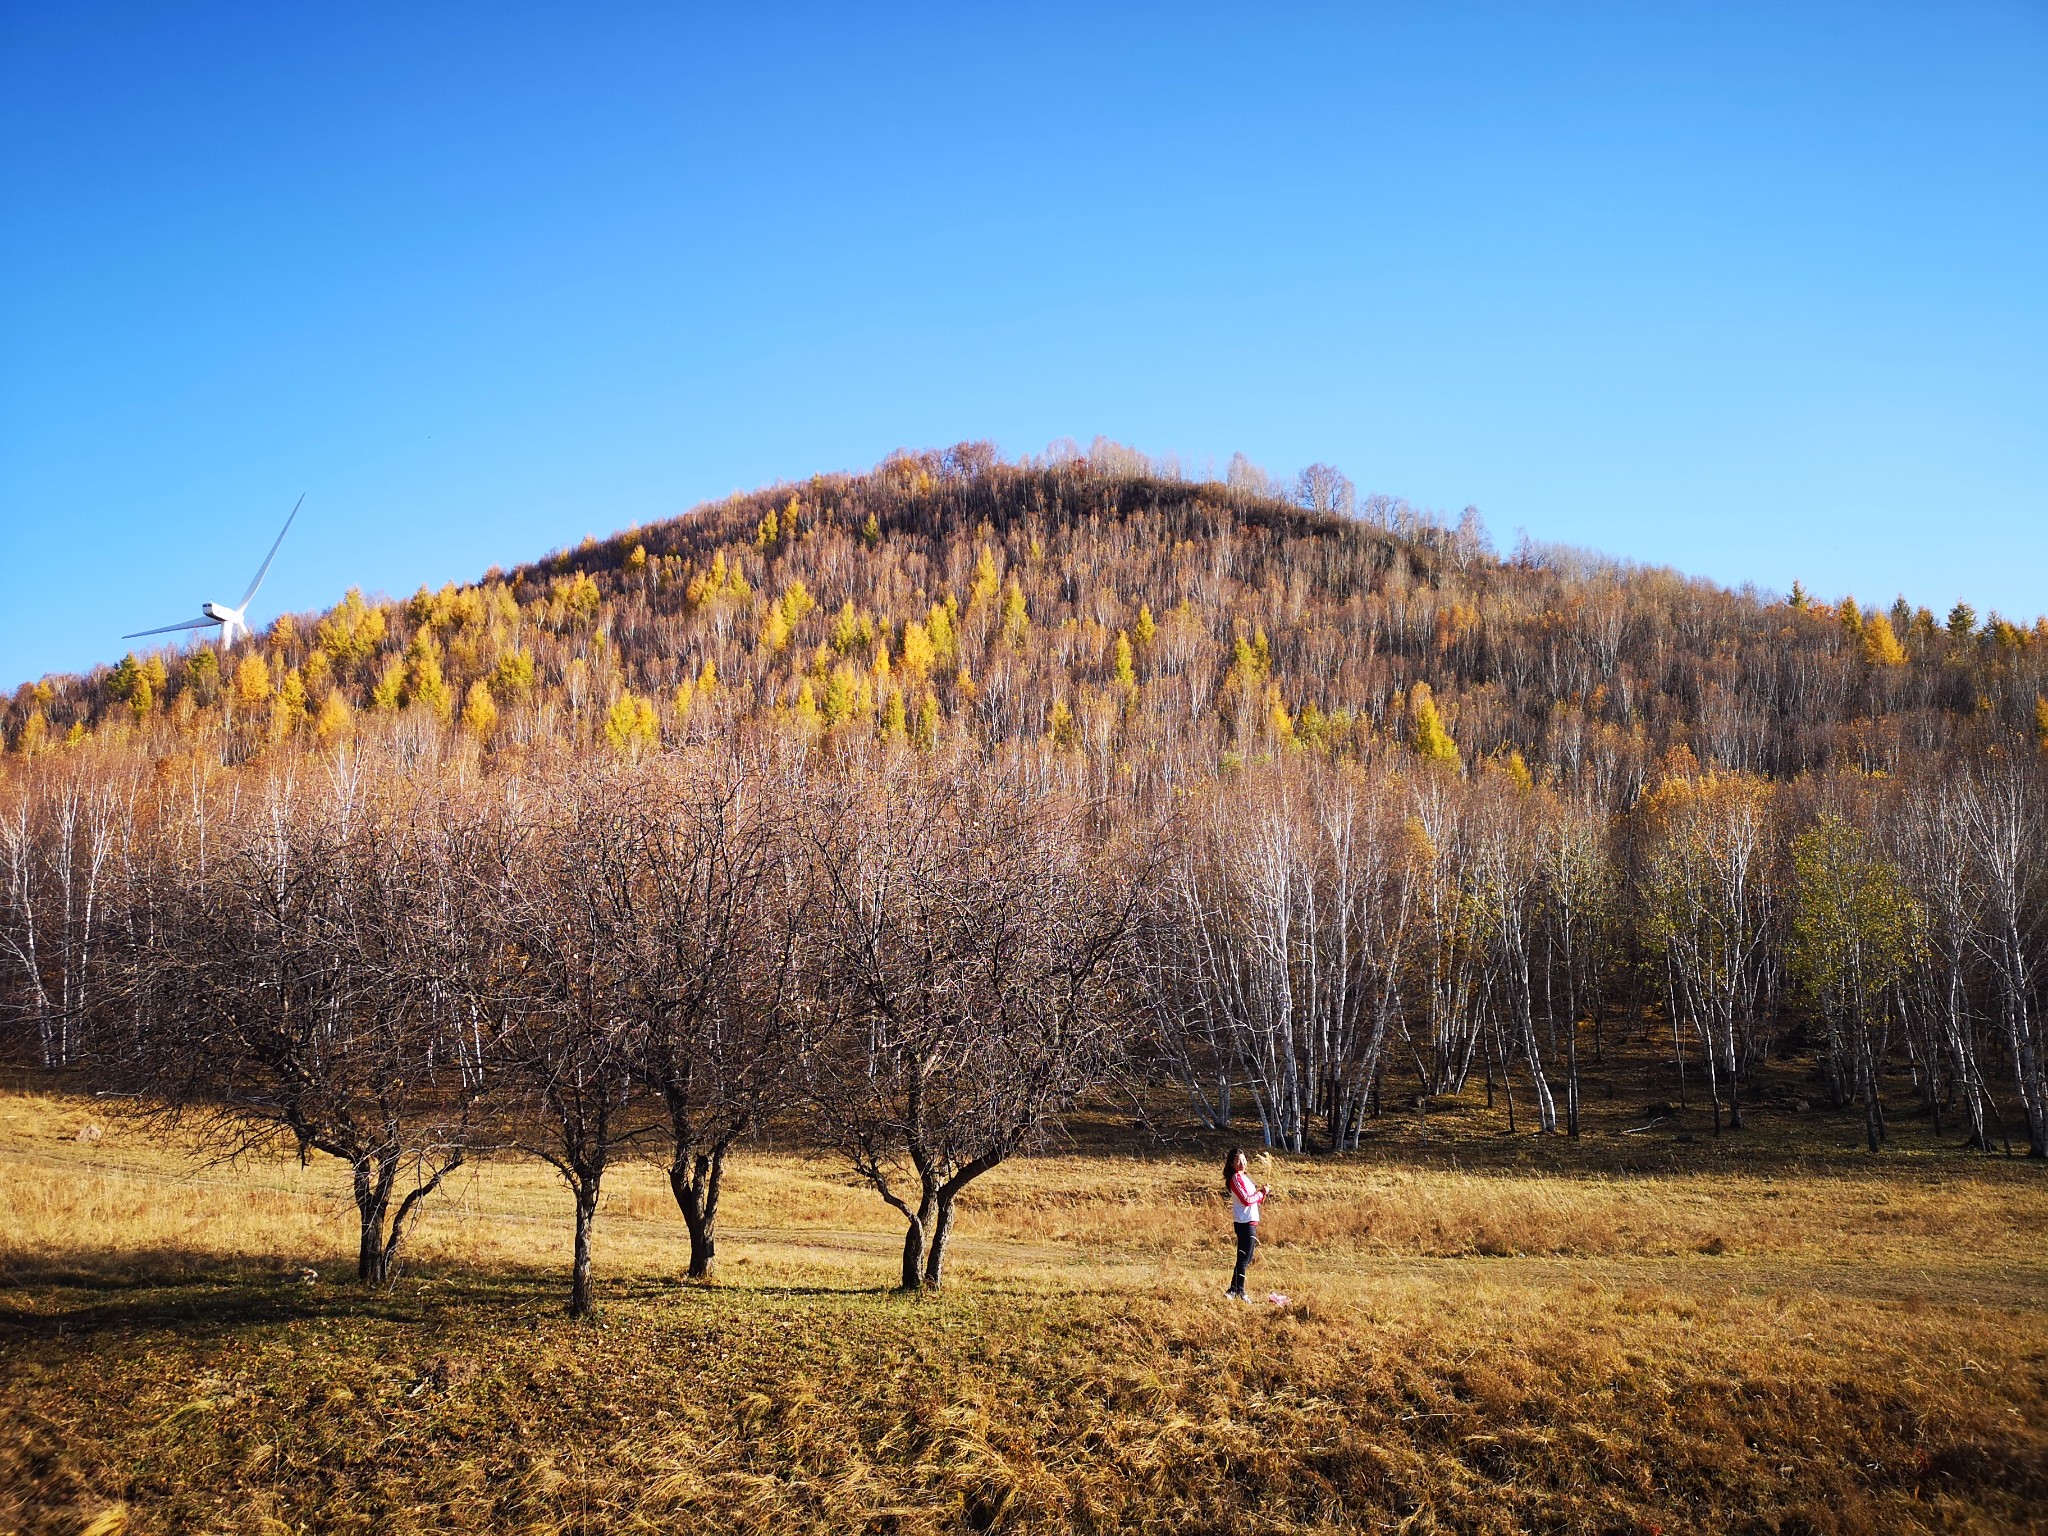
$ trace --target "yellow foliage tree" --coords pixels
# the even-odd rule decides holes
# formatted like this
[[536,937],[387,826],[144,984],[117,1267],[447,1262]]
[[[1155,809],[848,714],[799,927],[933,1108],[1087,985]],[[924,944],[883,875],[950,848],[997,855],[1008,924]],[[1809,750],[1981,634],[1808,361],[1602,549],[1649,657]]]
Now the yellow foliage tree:
[[1862,636],[1865,657],[1873,666],[1896,667],[1905,665],[1908,658],[1887,617],[1873,611],[1863,625]]
[[608,709],[603,728],[605,739],[613,750],[623,755],[633,755],[643,748],[657,744],[659,739],[659,716],[653,700],[623,691]]
[[936,650],[929,630],[924,623],[912,621],[905,625],[901,647],[900,664],[907,678],[914,682],[922,682],[930,675],[936,659]]
[[926,691],[920,698],[911,738],[913,745],[923,751],[930,751],[937,743],[940,731],[940,713],[936,696]]
[[405,700],[409,703],[423,704],[443,720],[450,714],[453,702],[441,668],[439,647],[430,629],[420,629],[406,650]]
[[328,694],[320,708],[314,726],[316,740],[323,746],[345,739],[353,729],[353,713],[340,690],[336,689]]
[[970,611],[994,600],[1000,585],[1000,574],[992,552],[987,546],[983,546],[978,555],[976,573],[970,586],[968,604]]
[[1409,701],[1410,729],[1410,745],[1417,754],[1426,760],[1440,763],[1455,769],[1461,767],[1461,756],[1455,743],[1443,721],[1428,684],[1418,681],[1411,690]]
[[272,692],[272,681],[267,660],[259,653],[253,650],[246,654],[236,668],[233,687],[236,701],[246,708],[255,709],[268,700]]
[[578,571],[573,576],[560,579],[553,584],[552,596],[566,617],[577,619],[589,619],[595,615],[601,603],[601,591],[588,572]]
[[907,736],[907,722],[902,690],[893,687],[888,690],[879,718],[878,735],[882,741],[893,744],[903,742]]
[[822,709],[823,721],[827,728],[835,727],[864,712],[866,688],[852,666],[842,663],[831,669],[827,682]]
[[818,707],[814,685],[806,679],[799,686],[795,702],[790,711],[790,720],[797,733],[807,739],[816,737],[823,729],[823,721]]
[[1049,736],[1054,747],[1062,750],[1075,748],[1078,744],[1078,734],[1073,713],[1064,699],[1058,699],[1052,706],[1049,723]]
[[403,699],[406,676],[406,664],[401,657],[392,657],[387,662],[383,672],[371,691],[370,702],[373,711],[392,712],[398,709]]
[[535,668],[533,656],[522,646],[501,656],[490,680],[491,689],[495,697],[511,702],[524,695],[533,685],[535,678]]
[[1001,615],[1001,631],[1006,643],[1016,649],[1023,650],[1028,638],[1029,622],[1024,595],[1018,582],[1013,577],[1005,591]]
[[959,657],[957,626],[957,604],[949,597],[944,603],[933,605],[927,619],[927,628],[933,649],[934,670],[955,665]]
[[271,734],[276,738],[282,740],[294,733],[306,722],[308,715],[307,697],[301,677],[296,668],[287,672],[272,701]]
[[1275,737],[1280,744],[1290,746],[1298,745],[1294,718],[1288,709],[1277,685],[1269,685],[1267,718]]
[[498,709],[488,686],[482,680],[472,682],[467,692],[461,718],[462,727],[479,740],[488,740],[495,730],[498,722]]
[[386,623],[383,610],[366,606],[359,589],[350,588],[341,603],[319,622],[315,630],[315,642],[337,668],[360,661],[373,654],[385,637]]

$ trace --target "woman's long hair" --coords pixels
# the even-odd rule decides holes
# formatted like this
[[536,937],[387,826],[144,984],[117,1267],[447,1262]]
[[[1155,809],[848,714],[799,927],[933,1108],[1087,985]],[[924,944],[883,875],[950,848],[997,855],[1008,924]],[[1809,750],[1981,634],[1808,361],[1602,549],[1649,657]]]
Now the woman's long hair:
[[1224,1167],[1224,1186],[1227,1193],[1234,1194],[1234,1178],[1238,1168],[1238,1162],[1245,1156],[1242,1147],[1233,1145],[1227,1152]]

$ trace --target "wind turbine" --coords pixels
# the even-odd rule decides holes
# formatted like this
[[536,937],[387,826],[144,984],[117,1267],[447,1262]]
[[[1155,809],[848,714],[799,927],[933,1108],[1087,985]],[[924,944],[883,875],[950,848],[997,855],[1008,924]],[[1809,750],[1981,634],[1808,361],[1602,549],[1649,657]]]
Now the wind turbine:
[[302,494],[238,606],[232,608],[210,600],[201,604],[202,616],[192,620],[125,635],[120,638],[137,638],[219,625],[221,632],[220,639],[222,650],[230,649],[237,640],[250,634],[246,612],[262,583],[304,499]]

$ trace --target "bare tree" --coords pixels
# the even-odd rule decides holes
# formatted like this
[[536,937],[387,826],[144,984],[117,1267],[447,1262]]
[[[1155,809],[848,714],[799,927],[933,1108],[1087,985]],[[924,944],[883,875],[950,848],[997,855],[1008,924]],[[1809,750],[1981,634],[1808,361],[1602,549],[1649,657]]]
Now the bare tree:
[[514,1086],[518,1144],[556,1168],[573,1194],[575,1218],[569,1315],[583,1317],[592,1312],[592,1234],[606,1173],[616,1161],[659,1129],[659,1110],[644,1091],[645,1031],[649,1008],[644,967],[652,898],[644,861],[645,827],[635,812],[630,786],[612,771],[579,768],[549,779],[540,792],[507,810],[495,860],[478,868],[501,895],[500,965],[486,993],[500,1020],[501,1058]]
[[[1208,1082],[1244,1084],[1269,1144],[1305,1150],[1312,1121],[1322,1118],[1332,1151],[1356,1144],[1401,1001],[1401,981],[1415,905],[1413,873],[1385,787],[1354,773],[1256,776],[1203,797],[1150,902],[1138,943],[1144,1000],[1167,1060],[1206,1106]],[[1228,1125],[1228,1098],[1219,1090],[1217,1129]]]
[[1760,1004],[1770,991],[1779,905],[1772,786],[1748,774],[1671,775],[1638,808],[1645,835],[1639,887],[1645,947],[1663,964],[1672,986],[1675,1030],[1681,1012],[1700,1039],[1707,1068],[1715,1132],[1720,1130],[1725,1087],[1730,1128],[1743,1129],[1740,1084],[1766,1045],[1768,1024]]
[[2048,1078],[2044,1078],[2042,1022],[2038,988],[2042,866],[2041,810],[2034,754],[2004,749],[1974,763],[1958,782],[1958,802],[1986,907],[1978,944],[1995,977],[1998,1007],[2013,1065],[2015,1085],[2027,1123],[2030,1157],[2048,1157]]
[[11,973],[12,986],[0,988],[0,999],[10,992],[19,1000],[14,1011],[35,1030],[37,1058],[45,1069],[73,1066],[78,1038],[89,1007],[99,944],[106,924],[111,869],[132,823],[133,789],[118,767],[93,758],[71,758],[52,773],[31,776],[15,787],[12,804],[0,808],[0,959]]
[[368,784],[345,762],[312,787],[285,777],[218,813],[207,859],[176,835],[159,838],[126,891],[119,993],[99,1015],[97,1064],[105,1079],[171,1115],[200,1123],[221,1157],[235,1157],[285,1131],[305,1155],[321,1151],[348,1162],[360,1226],[358,1276],[367,1283],[388,1284],[418,1208],[466,1158],[471,1115],[485,1086],[480,1074],[464,1069],[464,1022],[451,981],[460,971],[461,930],[450,899],[461,834],[439,789],[394,782]]
[[1317,462],[1302,470],[1297,479],[1295,499],[1303,507],[1316,512],[1349,516],[1354,512],[1356,504],[1356,490],[1350,479],[1333,466]]
[[799,1053],[797,963],[805,894],[786,816],[775,802],[778,785],[768,761],[730,752],[713,761],[663,769],[652,777],[638,806],[644,822],[645,902],[634,913],[645,925],[647,1015],[642,1046],[646,1074],[666,1109],[671,1151],[669,1180],[690,1236],[690,1278],[707,1277],[714,1261],[716,1216],[726,1160],[734,1143],[785,1102]]
[[871,768],[818,801],[811,833],[824,910],[823,947],[812,993],[822,1016],[810,1070],[821,1126],[868,1182],[906,1221],[900,1284],[907,1290],[939,1286],[957,1200],[972,1181],[1044,1136],[1078,1095],[1097,1080],[1121,1043],[1114,965],[1129,929],[1136,883],[1099,882],[1083,810],[1060,791],[1011,768],[962,762],[926,769],[906,763]]

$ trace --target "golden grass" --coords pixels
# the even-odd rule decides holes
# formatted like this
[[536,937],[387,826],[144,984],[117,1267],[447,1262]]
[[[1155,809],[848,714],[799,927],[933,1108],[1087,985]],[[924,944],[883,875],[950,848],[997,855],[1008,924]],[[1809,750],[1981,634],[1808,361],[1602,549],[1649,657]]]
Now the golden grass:
[[1210,1158],[1070,1153],[1011,1164],[976,1187],[945,1296],[910,1302],[887,1292],[899,1231],[889,1211],[825,1160],[752,1153],[734,1166],[715,1287],[676,1285],[687,1247],[658,1169],[619,1169],[597,1231],[601,1321],[583,1326],[560,1317],[570,1208],[556,1176],[528,1163],[492,1162],[462,1176],[421,1226],[411,1276],[387,1296],[337,1283],[352,1265],[353,1211],[331,1159],[205,1168],[79,1100],[0,1097],[0,1530],[283,1530],[1471,1530],[2011,1530],[2048,1528],[2048,1188],[2037,1170],[1959,1157],[1793,1163],[1771,1173],[1469,1170],[1371,1159],[1274,1159],[1270,1247],[1254,1278],[1293,1304],[1240,1310],[1220,1302],[1228,1239]]

